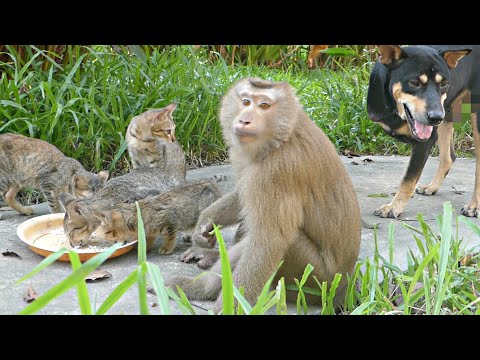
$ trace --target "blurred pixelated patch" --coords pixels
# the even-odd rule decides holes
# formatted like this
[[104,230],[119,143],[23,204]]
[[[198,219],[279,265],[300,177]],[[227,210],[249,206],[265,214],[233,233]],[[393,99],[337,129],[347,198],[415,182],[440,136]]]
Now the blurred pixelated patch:
[[467,92],[460,101],[456,101],[452,108],[451,113],[453,122],[460,122],[469,121],[472,113],[477,113],[480,109],[480,93],[475,93]]

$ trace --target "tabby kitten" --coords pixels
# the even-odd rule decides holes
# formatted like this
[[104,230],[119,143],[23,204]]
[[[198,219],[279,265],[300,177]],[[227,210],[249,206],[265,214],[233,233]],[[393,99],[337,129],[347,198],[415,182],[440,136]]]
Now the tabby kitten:
[[175,138],[175,125],[172,114],[177,105],[173,103],[163,108],[149,110],[133,118],[128,126],[126,134],[126,139],[129,153],[132,163],[133,169],[138,169],[144,167],[156,167],[161,169],[168,176],[177,177],[185,179],[186,171],[185,155],[181,146]]
[[[193,181],[167,191],[155,196],[148,197],[138,202],[140,207],[144,226],[148,252],[153,247],[156,239],[161,234],[163,238],[163,243],[159,250],[159,254],[171,254],[175,248],[177,231],[191,232],[195,227],[201,212],[215,201],[220,198],[222,194],[218,185],[211,180],[206,179]],[[97,238],[106,240],[111,243],[123,243],[132,241],[137,239],[137,212],[135,204],[128,204],[113,210],[97,211],[93,214],[99,219],[100,224],[92,234],[91,239]]]
[[184,183],[186,181],[178,178],[167,177],[159,168],[140,168],[129,173],[110,179],[100,191],[91,197],[79,200],[67,193],[60,195],[60,202],[66,213],[64,219],[63,225],[65,233],[73,242],[80,243],[86,240],[99,224],[98,219],[91,214],[96,210],[108,210],[113,209],[125,203],[133,203],[148,196],[156,195],[166,190]]
[[62,193],[69,193],[78,199],[90,196],[102,188],[109,176],[108,171],[102,171],[97,174],[88,172],[77,160],[67,157],[53,145],[45,141],[16,134],[0,134],[0,193],[7,204],[20,213],[27,215],[33,215],[33,208],[29,206],[24,207],[17,201],[16,196],[19,191],[27,187],[33,188],[42,192],[47,200],[51,213],[61,212],[58,196]]

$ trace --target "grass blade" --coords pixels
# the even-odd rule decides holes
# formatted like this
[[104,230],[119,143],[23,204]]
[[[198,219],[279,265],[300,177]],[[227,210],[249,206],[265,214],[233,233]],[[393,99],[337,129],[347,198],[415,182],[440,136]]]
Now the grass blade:
[[246,299],[245,300],[244,293],[242,292],[234,286],[233,291],[234,291],[234,295],[237,300],[237,301],[239,304],[239,308],[241,308],[243,313],[244,312],[246,315],[250,315],[252,312],[252,307]]
[[138,264],[139,266],[146,262],[146,247],[145,232],[143,220],[141,215],[141,211],[139,206],[138,201],[135,202],[137,210],[138,232]]
[[452,214],[453,212],[451,203],[447,201],[444,204],[444,208],[442,225],[441,232],[441,242],[439,254],[440,255],[439,264],[437,284],[436,289],[436,293],[433,314],[439,314],[440,310],[443,300],[443,296],[446,286],[444,282],[449,255],[451,247],[452,231]]
[[177,287],[177,291],[179,295],[178,295],[170,288],[166,289],[168,294],[176,303],[177,304],[184,315],[190,314],[192,315],[196,315],[196,314],[193,308],[182,289],[178,286]]
[[[274,272],[270,277],[263,287],[261,292],[257,299],[257,300],[251,312],[252,315],[257,314],[262,314],[267,311],[269,307],[273,306],[274,304],[270,305],[269,303],[272,297],[270,289],[275,276],[279,269],[282,265],[284,261],[281,261]],[[305,278],[304,283],[307,279],[308,275],[312,271],[310,270]],[[307,271],[305,269],[304,276]],[[313,271],[313,266],[312,269]]]
[[95,313],[98,315],[102,315],[106,313],[121,297],[128,289],[136,283],[137,275],[137,269],[136,269],[131,273],[112,291]]
[[169,303],[169,298],[168,294],[164,285],[164,281],[162,275],[161,275],[159,266],[148,262],[146,263],[147,269],[149,274],[158,300],[159,310],[162,315],[170,315],[171,311]]
[[284,277],[282,277],[279,281],[276,288],[277,295],[279,299],[277,302],[276,307],[276,314],[279,315],[287,315],[288,311],[287,305],[286,302],[286,290]]
[[[78,283],[77,288],[78,299],[81,312],[84,315],[92,315],[92,306],[89,297],[87,285],[85,280],[83,280]],[[73,271],[78,270],[81,266],[80,258],[77,253],[73,251],[69,251],[70,260]]]
[[214,233],[218,241],[221,263],[222,279],[222,286],[223,314],[226,315],[234,315],[234,299],[233,282],[233,278],[230,263],[228,257],[227,251],[225,245],[224,240],[217,225],[214,223]]
[[389,251],[389,261],[392,265],[393,263],[394,245],[394,223],[392,222],[390,223],[389,224],[388,233]]
[[149,315],[149,312],[147,300],[146,274],[146,264],[145,262],[138,266],[137,271],[137,281],[139,297],[139,302],[140,314],[143,315]]

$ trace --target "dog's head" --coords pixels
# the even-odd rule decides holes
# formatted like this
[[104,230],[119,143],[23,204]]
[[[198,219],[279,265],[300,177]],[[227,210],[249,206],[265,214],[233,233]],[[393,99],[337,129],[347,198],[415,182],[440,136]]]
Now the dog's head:
[[[380,45],[379,50],[379,58],[371,73],[367,98],[368,114],[373,121],[383,122],[394,114],[398,115],[400,119],[408,124],[412,139],[419,141],[425,141],[429,139],[435,126],[439,125],[443,120],[445,116],[444,102],[446,98],[449,87],[450,70],[456,67],[459,60],[470,53],[472,49],[438,51],[430,47],[424,46],[416,46],[402,47],[394,45]],[[383,128],[388,129],[389,123],[385,122]]]

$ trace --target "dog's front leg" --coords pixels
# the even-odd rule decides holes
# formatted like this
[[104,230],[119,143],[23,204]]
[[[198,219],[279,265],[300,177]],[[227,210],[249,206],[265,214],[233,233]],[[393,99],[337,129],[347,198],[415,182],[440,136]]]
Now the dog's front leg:
[[408,200],[414,193],[416,185],[421,175],[426,162],[433,146],[436,140],[437,133],[436,134],[435,128],[430,139],[425,142],[412,143],[412,152],[408,166],[399,188],[393,200],[388,204],[383,205],[374,211],[375,215],[385,218],[397,218],[403,211]]
[[423,185],[419,184],[416,190],[417,193],[425,195],[434,195],[438,190],[456,158],[453,141],[453,137],[454,129],[451,122],[444,120],[438,127],[439,165],[436,173],[432,181],[427,185]]

